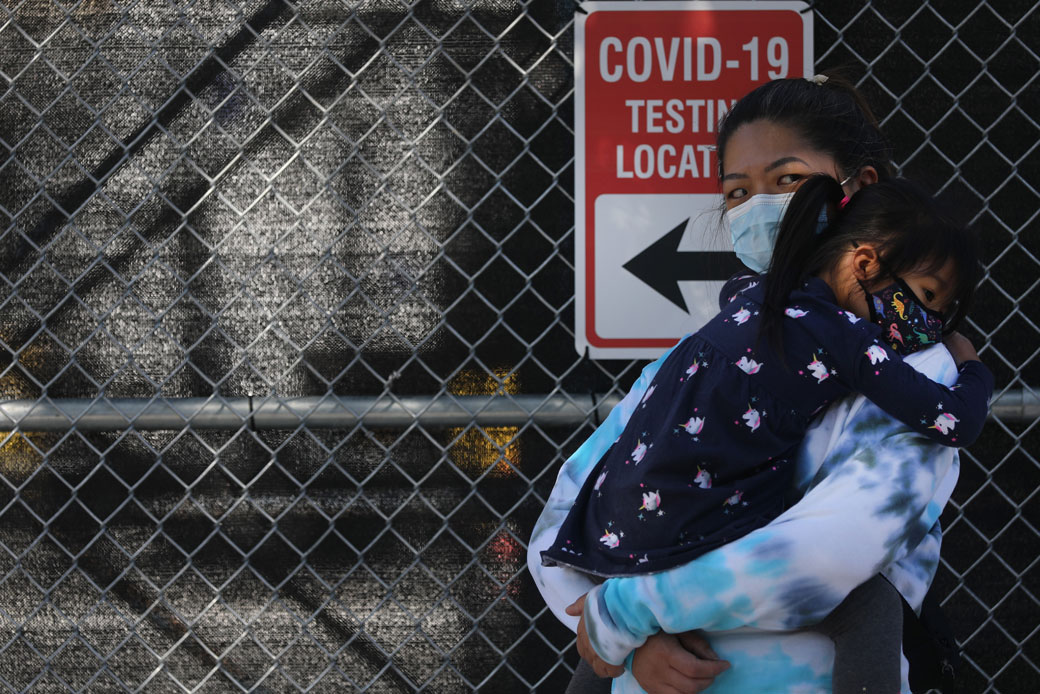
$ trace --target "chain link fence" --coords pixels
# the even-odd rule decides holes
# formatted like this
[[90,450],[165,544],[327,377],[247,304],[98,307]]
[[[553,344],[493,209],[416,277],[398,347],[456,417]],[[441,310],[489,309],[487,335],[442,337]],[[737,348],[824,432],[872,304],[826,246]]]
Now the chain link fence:
[[[576,658],[570,634],[547,612],[524,569],[525,541],[562,462],[639,372],[640,362],[586,361],[573,352],[573,0],[370,0],[195,0],[0,0],[0,385],[5,433],[0,444],[0,685],[8,691],[261,692],[562,691]],[[987,275],[968,331],[1005,392],[1022,406],[1000,408],[978,443],[963,454],[959,487],[944,516],[946,539],[937,582],[965,651],[962,691],[1033,692],[1039,679],[1037,429],[1032,409],[1040,376],[1038,182],[1040,9],[1028,1],[942,2],[817,3],[814,9],[817,64],[850,66],[894,141],[902,170],[962,204],[983,231]]]

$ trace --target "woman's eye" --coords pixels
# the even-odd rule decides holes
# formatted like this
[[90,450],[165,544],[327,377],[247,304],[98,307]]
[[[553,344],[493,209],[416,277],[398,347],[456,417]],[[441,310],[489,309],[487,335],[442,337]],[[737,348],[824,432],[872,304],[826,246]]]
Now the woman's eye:
[[926,289],[924,293],[925,298],[927,302],[932,303],[935,299],[935,292]]
[[782,176],[778,179],[778,185],[791,185],[799,181],[804,177],[800,174],[794,173],[790,173]]
[[730,199],[739,199],[745,197],[747,193],[746,189],[738,188],[730,191],[726,196]]

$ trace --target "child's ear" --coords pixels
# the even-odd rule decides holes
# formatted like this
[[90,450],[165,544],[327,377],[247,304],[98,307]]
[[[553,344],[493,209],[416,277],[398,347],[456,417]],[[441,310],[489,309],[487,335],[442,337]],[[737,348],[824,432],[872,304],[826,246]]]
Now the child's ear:
[[878,254],[873,246],[866,244],[860,244],[853,249],[851,261],[853,266],[853,273],[856,279],[860,281],[870,281],[881,275],[881,269]]

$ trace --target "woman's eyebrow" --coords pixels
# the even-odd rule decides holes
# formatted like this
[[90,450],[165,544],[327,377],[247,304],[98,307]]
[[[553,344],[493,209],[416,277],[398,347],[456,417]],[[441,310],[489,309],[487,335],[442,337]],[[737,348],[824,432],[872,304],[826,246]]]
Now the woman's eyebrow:
[[[808,163],[798,157],[792,156],[779,159],[768,165],[764,169],[765,173],[771,171],[786,164],[794,162],[798,162],[808,167]],[[734,173],[725,174],[721,180],[725,181],[733,179],[749,178],[749,175],[745,173],[734,172]]]
[[765,167],[764,171],[768,172],[786,164],[794,162],[799,162],[807,166],[808,166],[807,162],[795,156],[789,156],[777,160]]

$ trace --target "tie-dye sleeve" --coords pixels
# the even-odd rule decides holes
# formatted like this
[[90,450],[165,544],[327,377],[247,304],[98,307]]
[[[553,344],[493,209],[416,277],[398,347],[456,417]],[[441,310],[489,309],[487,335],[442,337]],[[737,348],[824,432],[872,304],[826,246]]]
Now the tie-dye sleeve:
[[[771,524],[683,566],[656,574],[612,579],[592,589],[584,611],[592,647],[608,662],[618,663],[656,631],[679,632],[691,629],[724,630],[747,626],[781,631],[819,622],[856,586],[882,569],[907,583],[906,591],[920,591],[930,577],[915,576],[935,569],[906,557],[930,537],[957,478],[956,451],[929,442],[890,417],[862,396],[833,407],[804,442],[798,467],[804,471],[801,482],[810,487],[806,495]],[[956,378],[955,366],[945,349],[935,348],[909,359],[931,377],[949,384]]]
[[589,472],[620,434],[664,361],[671,352],[670,350],[654,362],[646,366],[628,393],[594,432],[564,463],[560,470],[554,487],[535,525],[528,546],[527,564],[536,584],[550,609],[560,621],[573,630],[577,628],[577,618],[565,614],[564,609],[576,599],[590,590],[595,584],[587,575],[569,568],[542,566],[540,552],[548,548],[555,538]]

